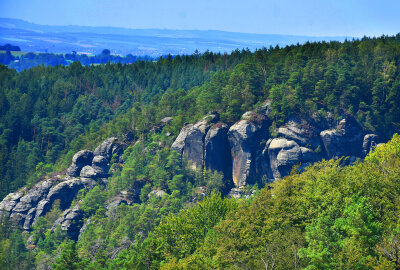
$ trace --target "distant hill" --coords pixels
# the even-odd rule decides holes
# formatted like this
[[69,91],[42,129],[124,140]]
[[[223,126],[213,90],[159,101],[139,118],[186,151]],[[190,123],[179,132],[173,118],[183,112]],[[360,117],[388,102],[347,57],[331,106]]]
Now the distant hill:
[[97,54],[107,47],[114,54],[125,54],[158,56],[168,54],[192,54],[196,49],[202,52],[209,50],[215,52],[230,52],[236,49],[248,48],[252,50],[259,48],[279,45],[283,46],[310,41],[341,41],[352,38],[343,36],[333,37],[320,37],[287,35],[251,34],[210,30],[179,30],[157,29],[133,29],[109,27],[65,26],[56,26],[40,25],[17,19],[0,18],[0,44],[10,43],[18,45],[22,51],[58,53],[68,53],[75,52]]

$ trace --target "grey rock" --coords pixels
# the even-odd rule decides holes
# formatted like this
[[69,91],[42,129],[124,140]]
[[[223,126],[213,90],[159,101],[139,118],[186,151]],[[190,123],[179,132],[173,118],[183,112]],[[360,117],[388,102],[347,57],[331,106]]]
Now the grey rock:
[[[56,200],[60,200],[60,207],[62,211],[69,208],[71,203],[81,189],[85,188],[89,189],[93,188],[96,184],[95,180],[89,179],[73,179],[64,181],[53,186],[49,191],[46,197],[34,206],[35,212],[34,216],[28,216],[24,217],[25,221],[24,224],[35,225],[39,218],[45,215],[52,209],[53,205]],[[28,226],[26,226],[25,230],[29,230]]]
[[368,153],[372,151],[374,147],[378,144],[379,140],[379,139],[378,135],[374,134],[368,134],[364,136],[362,149],[363,153],[363,157],[367,156]]
[[150,198],[154,196],[159,197],[161,198],[162,197],[166,194],[168,194],[165,191],[161,190],[154,190],[152,191],[148,194],[149,199]]
[[11,214],[11,212],[15,206],[16,206],[19,201],[24,195],[26,192],[26,188],[23,188],[18,191],[17,192],[8,194],[0,203],[0,217],[4,215],[5,216],[9,217]]
[[183,151],[185,144],[186,139],[189,133],[193,126],[193,124],[186,124],[181,130],[178,136],[175,140],[171,146],[171,149],[181,154],[183,153]]
[[99,167],[85,166],[86,167],[82,168],[80,175],[80,177],[89,178],[97,179],[96,178],[106,177],[107,175],[102,168]]
[[268,154],[271,168],[273,175],[275,179],[280,179],[287,175],[289,175],[293,166],[294,165],[299,164],[302,160],[302,152],[299,146],[296,142],[292,140],[288,140],[284,138],[276,138],[278,139],[273,139],[270,143],[268,147]]
[[256,159],[259,149],[261,153],[260,145],[261,141],[268,138],[268,130],[269,124],[267,120],[264,116],[251,112],[247,112],[242,116],[243,120],[236,123],[229,129],[228,136],[231,150],[232,162],[232,175],[233,181],[236,187],[241,187],[247,184],[253,184],[256,176]]
[[208,129],[211,127],[212,123],[216,122],[218,118],[218,114],[212,114],[205,117],[201,120],[193,124],[185,125],[171,147],[171,149],[176,151],[186,157],[191,163],[193,169],[202,168],[204,164],[205,150],[204,142]]
[[228,196],[230,198],[240,199],[241,198],[249,199],[251,196],[255,194],[255,190],[251,190],[247,191],[242,187],[243,188],[232,188],[229,193]]
[[92,164],[93,154],[91,151],[87,150],[82,150],[78,152],[73,156],[73,157],[71,166],[69,167],[66,174],[72,177],[76,177],[79,176],[81,170],[84,166]]
[[83,212],[80,208],[81,206],[81,202],[77,202],[79,203],[72,208],[73,209],[68,209],[64,211],[60,218],[59,217],[53,225],[52,230],[52,231],[56,231],[57,226],[60,226],[61,230],[66,231],[67,234],[69,238],[73,240],[77,240],[80,232],[80,230],[83,224]]
[[322,131],[320,135],[323,142],[325,152],[327,158],[336,158],[344,156],[354,156],[358,157],[362,156],[363,133],[361,128],[355,120],[355,119],[349,117],[340,121],[337,129],[333,129]]
[[[31,219],[35,216],[33,216],[34,210],[30,209],[35,209],[39,201],[45,197],[52,186],[55,182],[51,180],[46,180],[38,183],[24,194],[18,201],[15,205],[10,211],[10,216],[14,224],[21,226],[24,226],[27,215],[29,213],[27,225],[32,223]],[[9,203],[8,207],[9,209],[11,205]]]
[[309,148],[315,149],[321,145],[321,140],[319,136],[320,131],[315,124],[310,124],[311,120],[307,121],[299,118],[293,115],[283,126],[278,129],[278,137],[282,137],[291,140],[295,141],[298,145]]
[[[96,148],[93,152],[94,156],[101,156],[105,157],[108,161],[111,161],[111,159],[115,154],[117,158],[116,162],[122,162],[122,155],[124,150],[128,146],[124,143],[120,141],[115,137],[113,137],[106,140]],[[89,165],[91,164],[86,164]]]
[[204,164],[207,169],[214,171],[218,171],[223,173],[225,179],[232,179],[232,161],[229,142],[228,137],[228,133],[229,129],[227,125],[223,123],[217,123],[210,128],[207,133],[205,139],[205,151]]
[[319,153],[317,153],[311,149],[304,147],[301,146],[300,148],[302,155],[302,163],[306,163],[310,162],[311,163],[319,161],[322,159],[322,155]]

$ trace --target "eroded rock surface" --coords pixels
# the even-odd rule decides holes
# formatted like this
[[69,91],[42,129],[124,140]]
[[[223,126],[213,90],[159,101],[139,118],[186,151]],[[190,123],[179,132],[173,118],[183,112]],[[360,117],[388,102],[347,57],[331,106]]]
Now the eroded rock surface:
[[256,175],[256,158],[259,150],[261,153],[260,145],[260,141],[268,139],[268,132],[269,124],[265,116],[252,112],[247,112],[242,116],[242,120],[236,123],[229,129],[228,136],[231,150],[232,162],[232,175],[233,181],[236,187],[241,187],[247,184],[254,184],[254,180]]
[[335,129],[331,129],[323,131],[320,134],[323,144],[325,152],[327,158],[336,158],[344,156],[353,156],[358,157],[362,156],[362,148],[364,135],[362,129],[354,119],[349,117],[340,121],[339,126]]
[[80,233],[80,230],[83,224],[83,212],[81,209],[81,202],[79,202],[72,208],[70,208],[64,211],[62,215],[57,219],[52,228],[52,232],[53,231],[59,226],[60,226],[61,230],[65,231],[70,239],[75,240],[77,240]]
[[302,160],[302,152],[300,146],[296,142],[292,140],[288,140],[284,138],[276,138],[271,141],[268,148],[268,154],[270,162],[272,172],[275,179],[280,179],[287,175],[289,175],[293,166],[294,165],[299,164]]
[[[94,156],[101,156],[106,157],[107,161],[111,161],[112,157],[115,155],[117,163],[118,162],[122,162],[122,155],[124,150],[127,146],[126,144],[120,141],[115,137],[111,137],[99,145],[93,152]],[[90,164],[92,163],[88,164],[86,165],[92,165]]]
[[375,146],[378,145],[379,141],[379,139],[378,135],[374,134],[368,134],[364,136],[362,150],[363,157],[365,157],[368,153],[372,151]]
[[70,165],[69,169],[68,167],[67,174],[72,177],[76,177],[79,176],[82,168],[88,165],[91,165],[93,157],[93,152],[92,152],[88,150],[82,150],[78,152],[73,156],[71,167]]
[[212,114],[205,117],[199,121],[194,124],[185,125],[171,147],[172,150],[174,150],[183,155],[191,162],[193,170],[194,169],[202,168],[204,166],[205,152],[205,138],[207,133],[209,129],[218,119],[218,114]]
[[214,171],[218,171],[224,174],[225,179],[231,179],[232,175],[232,161],[229,142],[228,137],[228,133],[229,129],[227,124],[222,123],[217,123],[209,129],[205,138],[205,153],[204,164],[206,168]]

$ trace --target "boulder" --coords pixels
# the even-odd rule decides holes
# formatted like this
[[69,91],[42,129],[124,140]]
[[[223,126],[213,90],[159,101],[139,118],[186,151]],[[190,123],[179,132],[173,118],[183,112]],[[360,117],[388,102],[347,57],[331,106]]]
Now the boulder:
[[229,140],[227,135],[229,130],[228,125],[221,123],[217,123],[210,128],[207,133],[205,139],[205,149],[204,166],[208,169],[215,171],[223,172],[225,180],[232,179],[232,160],[231,156]]
[[256,158],[259,150],[261,153],[260,145],[261,141],[268,138],[268,130],[269,124],[265,116],[252,112],[246,112],[242,117],[243,119],[231,126],[228,133],[228,137],[231,149],[232,163],[232,175],[233,181],[236,187],[241,187],[247,184],[254,184],[256,175]]
[[321,160],[322,158],[322,157],[321,153],[318,153],[309,148],[300,146],[300,148],[302,155],[302,163],[313,163]]
[[300,164],[302,160],[302,153],[301,149],[297,143],[292,140],[288,140],[284,138],[276,138],[271,141],[268,147],[268,155],[272,172],[275,179],[280,179],[287,175],[289,175],[292,169],[293,165]]
[[97,183],[91,179],[78,179],[74,178],[69,180],[60,182],[60,179],[47,179],[36,184],[35,186],[28,190],[20,191],[14,194],[9,194],[0,204],[3,213],[10,217],[14,224],[21,226],[26,230],[30,229],[32,225],[35,225],[38,219],[48,213],[51,209],[55,200],[60,200],[60,206],[62,210],[67,209],[80,190],[83,188],[92,189]]
[[183,154],[183,151],[185,144],[186,139],[189,133],[193,126],[193,124],[186,124],[181,130],[179,134],[171,146],[171,149],[181,154]]
[[364,136],[362,149],[363,155],[363,157],[367,156],[368,153],[372,151],[374,147],[378,144],[379,140],[378,135],[374,134],[368,134]]
[[95,156],[93,159],[92,163],[92,167],[95,169],[100,170],[105,174],[107,173],[109,169],[109,165],[107,159],[105,157],[101,156]]
[[[113,156],[116,155],[116,161],[118,162],[122,162],[122,155],[124,150],[127,146],[126,144],[120,141],[115,137],[111,137],[99,145],[93,152],[94,156],[102,156],[106,158],[108,162],[110,162]],[[92,163],[88,164],[86,165],[92,165],[90,164]]]
[[337,128],[323,131],[320,134],[324,147],[325,153],[327,158],[336,158],[344,156],[349,156],[362,157],[362,148],[363,140],[364,136],[361,128],[358,124],[355,119],[349,117],[341,120]]
[[92,162],[92,166],[87,166],[83,167],[80,173],[80,177],[91,178],[95,179],[98,178],[103,178],[108,176],[108,172],[109,168],[108,160],[103,156],[95,156]]
[[73,157],[71,166],[67,169],[67,175],[72,176],[70,177],[75,177],[79,176],[81,170],[84,166],[92,164],[93,154],[91,151],[87,150],[82,150],[78,152],[77,152]]
[[68,180],[57,184],[51,188],[45,199],[39,202],[36,208],[35,218],[31,224],[35,225],[39,218],[39,217],[43,216],[49,212],[52,208],[55,201],[58,200],[60,201],[60,206],[61,210],[65,210],[65,209],[69,208],[72,202],[76,197],[78,193],[81,189],[92,189],[96,184],[95,180],[89,179],[71,179],[73,180]]
[[230,198],[240,199],[241,198],[249,199],[251,196],[255,194],[255,190],[245,190],[245,188],[243,187],[239,188],[232,188],[229,193],[228,196]]

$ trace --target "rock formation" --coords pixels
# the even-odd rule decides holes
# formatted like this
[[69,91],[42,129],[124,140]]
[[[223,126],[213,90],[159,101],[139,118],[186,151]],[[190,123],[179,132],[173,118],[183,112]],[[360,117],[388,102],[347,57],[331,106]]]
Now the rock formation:
[[378,142],[378,137],[374,134],[365,134],[354,118],[348,116],[341,120],[336,128],[332,128],[332,117],[325,119],[312,118],[304,119],[294,116],[290,117],[284,124],[276,130],[277,137],[269,140],[269,133],[270,123],[267,116],[269,112],[269,106],[266,102],[263,108],[255,110],[259,113],[250,111],[243,114],[242,119],[228,128],[227,124],[219,123],[213,124],[205,118],[194,124],[188,124],[184,126],[171,148],[184,155],[192,164],[194,169],[199,168],[206,168],[223,172],[226,180],[232,179],[236,189],[259,182],[265,183],[288,176],[295,165],[299,165],[299,169],[303,170],[307,166],[324,158],[328,159],[349,156],[346,164],[354,161],[358,158],[364,157]]
[[39,217],[43,216],[50,211],[55,201],[60,199],[60,206],[62,210],[67,209],[70,205],[72,201],[76,196],[79,190],[83,188],[92,189],[96,183],[93,179],[74,179],[63,181],[60,179],[48,179],[38,183],[31,189],[10,194],[0,203],[0,209],[3,210],[3,213],[10,217],[14,224],[22,226],[25,230],[29,230],[32,225],[36,224]]
[[350,156],[361,157],[362,153],[363,138],[364,136],[363,132],[361,128],[355,120],[355,119],[348,117],[349,118],[342,119],[336,129],[331,129],[323,131],[320,134],[324,147],[325,153],[327,158],[336,158],[344,156]]
[[[60,200],[60,208],[65,211],[63,214],[53,226],[61,225],[61,229],[67,231],[67,233],[72,239],[76,239],[81,225],[81,212],[78,205],[70,210],[70,205],[81,189],[92,189],[95,185],[104,183],[97,178],[108,177],[109,165],[113,157],[116,162],[122,161],[122,155],[126,145],[115,138],[106,139],[94,152],[87,150],[81,150],[74,155],[71,166],[67,170],[67,177],[63,177],[59,175],[53,178],[40,181],[30,189],[23,188],[16,192],[6,196],[0,204],[0,214],[11,218],[14,225],[21,226],[26,230],[30,230],[33,225],[35,225],[39,218],[47,214],[52,208],[56,200]],[[81,179],[76,177],[81,175]]]
[[243,115],[241,120],[230,127],[228,134],[231,149],[232,163],[232,175],[233,181],[236,187],[241,187],[247,184],[254,184],[256,168],[256,161],[257,151],[260,150],[260,144],[262,140],[268,139],[268,131],[269,125],[266,117],[262,115],[252,112],[248,112]]
[[230,147],[228,139],[228,133],[229,129],[227,124],[221,123],[217,123],[209,129],[205,138],[205,149],[204,166],[208,169],[221,172],[224,174],[225,179],[232,179],[232,160],[230,151]]
[[277,138],[272,140],[268,145],[267,152],[268,150],[268,155],[272,172],[275,179],[280,179],[287,175],[289,175],[293,166],[294,165],[299,164],[302,160],[302,152],[299,145],[293,140],[288,140],[284,138]]
[[93,153],[91,151],[87,150],[82,150],[78,152],[73,156],[73,157],[71,166],[69,167],[66,174],[72,177],[75,177],[79,176],[82,169],[84,167],[88,165],[91,165],[93,157]]
[[362,148],[362,156],[365,157],[369,152],[373,150],[374,147],[378,145],[379,141],[379,139],[378,135],[374,134],[368,134],[364,136]]
[[176,151],[186,157],[191,163],[193,169],[202,168],[204,164],[205,156],[205,138],[208,131],[212,124],[218,120],[218,114],[211,114],[194,124],[189,124],[184,126],[181,131],[177,138],[172,145],[171,149]]
[[70,208],[64,211],[60,217],[56,220],[52,228],[53,232],[59,225],[61,229],[62,230],[66,232],[68,237],[73,240],[77,240],[80,233],[80,230],[83,224],[83,212],[80,208],[81,206],[81,202],[79,202],[72,208]]

